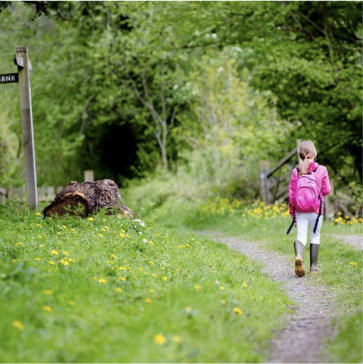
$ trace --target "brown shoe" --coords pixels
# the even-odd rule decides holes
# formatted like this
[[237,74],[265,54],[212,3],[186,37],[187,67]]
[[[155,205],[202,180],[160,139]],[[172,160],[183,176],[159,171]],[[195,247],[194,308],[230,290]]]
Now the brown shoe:
[[295,257],[295,274],[299,277],[303,277],[305,274],[305,270],[303,266],[303,252],[305,247],[300,241],[296,240],[294,243]]
[[304,270],[302,259],[298,258],[296,258],[295,261],[295,274],[299,277],[303,277],[305,274],[305,268]]

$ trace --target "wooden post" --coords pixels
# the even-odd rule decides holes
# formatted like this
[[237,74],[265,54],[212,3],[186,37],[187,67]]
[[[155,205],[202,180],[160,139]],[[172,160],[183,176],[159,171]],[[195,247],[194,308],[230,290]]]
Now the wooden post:
[[30,63],[28,59],[28,53],[26,47],[21,46],[16,48],[16,62],[18,66],[18,72],[20,96],[21,116],[22,122],[23,144],[25,168],[25,178],[27,194],[27,204],[31,209],[36,210],[38,201],[37,194],[37,185],[36,174],[33,130],[32,107],[29,70],[30,68]]
[[267,173],[269,168],[269,161],[262,160],[264,161],[260,161],[260,192],[262,201],[266,204],[270,204],[269,189],[269,182],[267,177]]
[[302,161],[300,157],[298,152],[298,148],[302,141],[300,140],[302,139],[297,139],[296,149],[297,153],[297,157],[298,165],[301,165]]
[[94,171],[92,170],[85,170],[84,173],[84,182],[94,182]]

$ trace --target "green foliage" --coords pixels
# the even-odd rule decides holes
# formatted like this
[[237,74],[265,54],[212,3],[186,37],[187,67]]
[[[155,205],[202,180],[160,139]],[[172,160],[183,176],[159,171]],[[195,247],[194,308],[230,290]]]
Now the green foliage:
[[[312,139],[317,145],[320,163],[328,165],[340,190],[350,182],[359,183],[362,177],[361,98],[361,4],[357,2],[297,2],[74,2],[2,3],[0,35],[1,67],[7,72],[16,45],[25,44],[29,47],[33,65],[32,78],[35,137],[39,184],[62,184],[82,178],[82,169],[95,169],[96,178],[110,177],[123,185],[125,179],[145,176],[162,164],[166,170],[174,172],[195,160],[204,160],[203,182],[214,180],[222,192],[242,197],[256,194],[255,186],[258,179],[257,161],[263,157],[275,162],[296,146],[296,139]],[[13,112],[6,98],[0,97],[1,114],[6,115]],[[2,85],[0,95],[7,94],[12,86]],[[240,170],[245,171],[247,176],[240,176]]]
[[2,267],[0,279],[0,309],[2,316],[0,323],[1,350],[0,359],[5,362],[197,362],[265,362],[266,350],[273,331],[280,327],[279,319],[291,303],[281,292],[281,287],[266,277],[255,263],[223,246],[180,229],[168,229],[148,221],[121,219],[101,213],[86,219],[71,217],[60,219],[45,219],[17,205],[0,206],[0,262]]

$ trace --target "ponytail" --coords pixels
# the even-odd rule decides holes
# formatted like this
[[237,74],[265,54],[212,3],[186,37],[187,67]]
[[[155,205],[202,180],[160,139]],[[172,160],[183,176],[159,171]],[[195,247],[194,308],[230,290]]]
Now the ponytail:
[[308,169],[310,162],[308,159],[308,158],[305,157],[301,159],[303,159],[302,165],[301,163],[298,174],[298,176],[300,176],[308,173]]
[[297,150],[299,155],[302,160],[302,162],[299,169],[298,176],[300,176],[308,173],[308,169],[309,165],[317,155],[317,153],[314,145],[312,141],[308,140],[304,141],[299,145]]

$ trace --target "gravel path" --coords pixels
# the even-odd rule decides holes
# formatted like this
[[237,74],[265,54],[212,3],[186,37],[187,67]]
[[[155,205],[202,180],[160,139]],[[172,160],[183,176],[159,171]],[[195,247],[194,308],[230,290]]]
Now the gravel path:
[[346,244],[351,245],[358,249],[362,250],[363,248],[363,236],[361,235],[342,235],[330,234],[330,236],[339,240]]
[[[226,237],[222,235],[204,231],[198,233],[205,235],[213,234],[213,238],[218,241],[226,244],[230,248],[240,252],[252,259],[263,263],[265,272],[275,280],[282,283],[288,296],[298,304],[294,312],[286,317],[285,327],[272,341],[268,361],[270,363],[325,363],[329,362],[329,358],[321,356],[325,341],[334,337],[334,331],[330,325],[332,312],[335,311],[334,296],[326,287],[318,286],[314,286],[308,282],[308,277],[297,278],[294,274],[293,253],[289,259],[275,252],[268,251],[259,244],[244,241],[236,238]],[[291,250],[293,251],[293,246],[291,243]],[[305,269],[309,267],[305,264]]]

